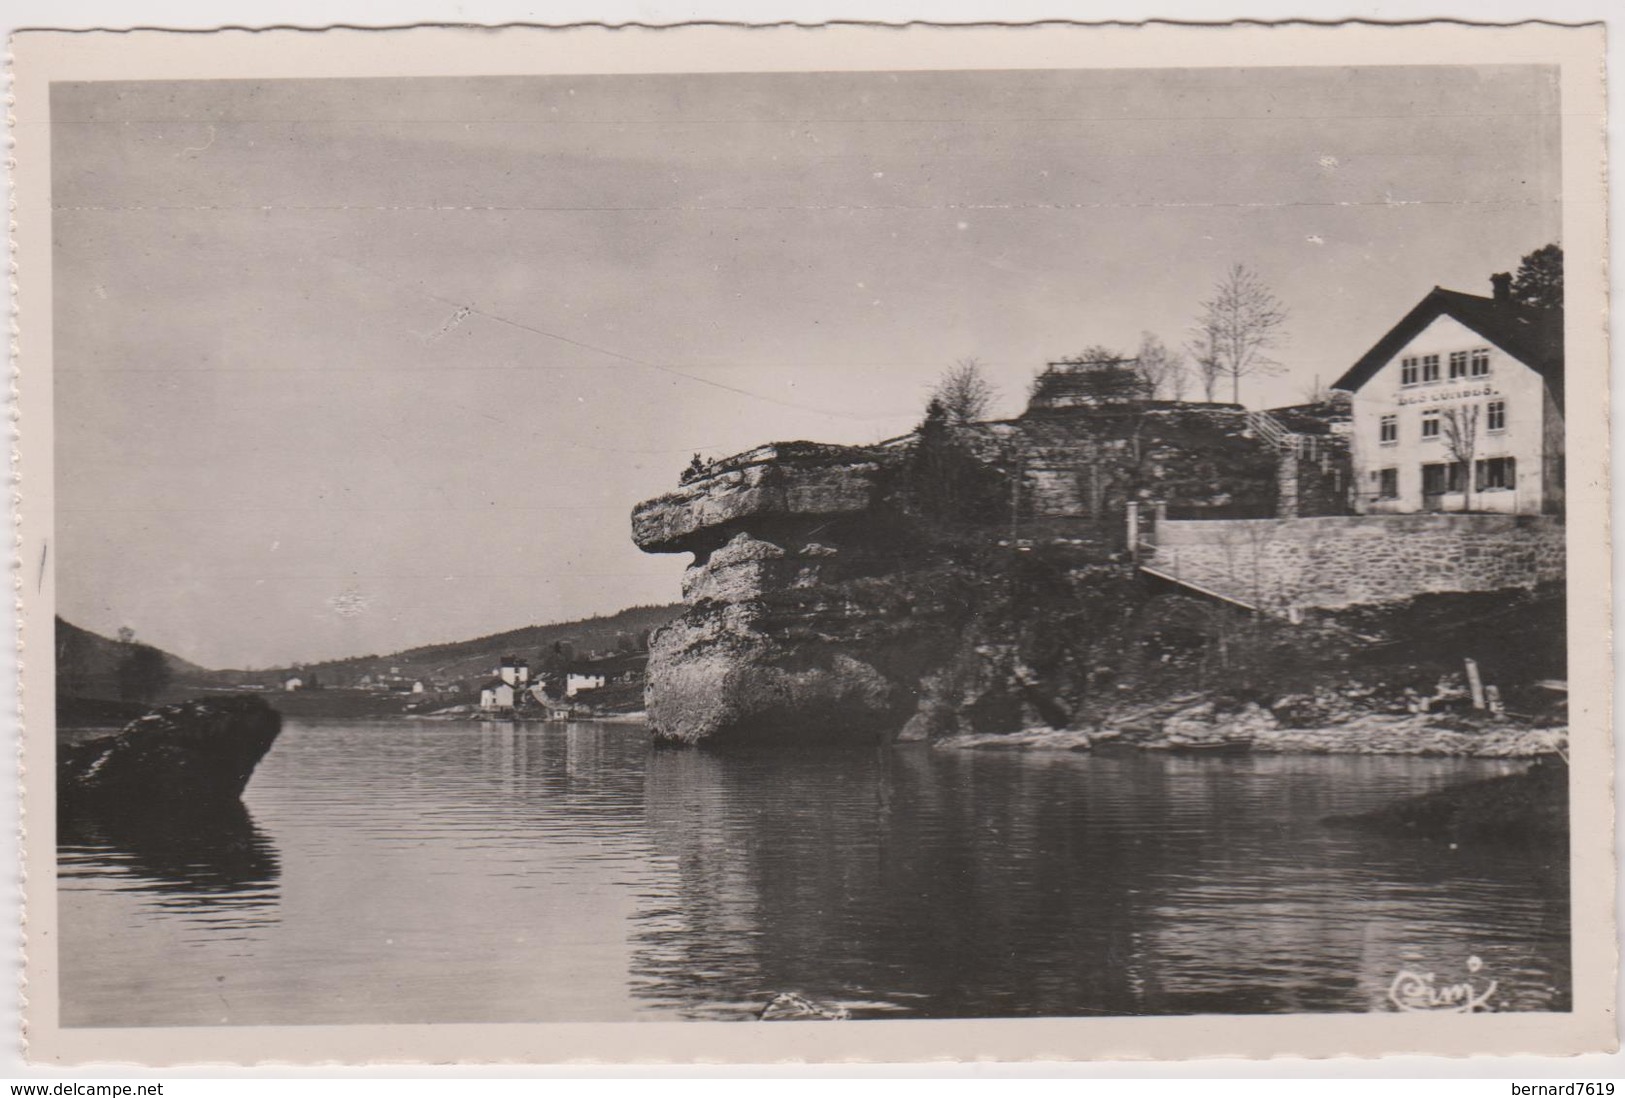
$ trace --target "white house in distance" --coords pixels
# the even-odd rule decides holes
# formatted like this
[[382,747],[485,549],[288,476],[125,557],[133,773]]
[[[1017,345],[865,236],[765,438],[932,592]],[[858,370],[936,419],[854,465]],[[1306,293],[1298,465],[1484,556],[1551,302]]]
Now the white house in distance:
[[296,675],[287,677],[283,682],[283,687],[286,692],[295,692],[301,690],[304,685],[303,679]]
[[567,673],[566,686],[566,696],[573,697],[582,692],[599,689],[605,686],[607,680],[605,675],[601,672],[583,672],[571,671]]
[[480,709],[485,710],[513,709],[519,694],[527,689],[529,681],[529,669],[527,661],[517,659],[511,656],[504,656],[494,672],[495,677],[480,686]]
[[1563,396],[1564,373],[1561,314],[1531,309],[1512,300],[1510,274],[1494,275],[1492,298],[1435,288],[1332,386],[1352,394],[1352,457],[1356,489],[1355,510],[1361,513],[1405,513],[1464,510],[1527,514],[1563,512],[1564,437]]

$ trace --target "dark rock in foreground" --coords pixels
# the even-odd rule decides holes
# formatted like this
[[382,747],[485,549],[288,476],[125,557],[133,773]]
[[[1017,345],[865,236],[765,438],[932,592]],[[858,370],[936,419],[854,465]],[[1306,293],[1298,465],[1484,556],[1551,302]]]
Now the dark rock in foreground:
[[133,812],[195,810],[237,802],[258,763],[280,733],[281,715],[261,697],[243,695],[188,702],[163,707],[135,720],[117,733],[70,745],[59,745],[57,769],[59,807],[65,809],[89,806]]
[[1324,821],[1330,826],[1341,827],[1455,843],[1485,842],[1535,844],[1565,842],[1568,834],[1568,766],[1562,762],[1542,760],[1521,773],[1451,786],[1434,792],[1405,798],[1377,810],[1353,816],[1333,816]]
[[56,724],[58,739],[70,742],[89,738],[88,733],[102,733],[120,729],[150,711],[152,707],[138,703],[67,695],[58,692],[56,708]]

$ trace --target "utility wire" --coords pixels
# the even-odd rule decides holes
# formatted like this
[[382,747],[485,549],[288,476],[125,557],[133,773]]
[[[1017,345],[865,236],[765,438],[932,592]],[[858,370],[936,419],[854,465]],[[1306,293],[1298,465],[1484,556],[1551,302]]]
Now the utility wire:
[[357,263],[337,257],[329,257],[337,261],[360,270],[380,280],[405,288],[455,309],[462,315],[473,315],[523,331],[634,365],[664,373],[696,383],[787,408],[810,412],[828,417],[867,421],[897,418],[891,415],[861,416],[843,412],[834,412],[797,402],[786,400],[690,373],[556,333],[481,309],[468,302],[454,300],[424,288],[388,276]]

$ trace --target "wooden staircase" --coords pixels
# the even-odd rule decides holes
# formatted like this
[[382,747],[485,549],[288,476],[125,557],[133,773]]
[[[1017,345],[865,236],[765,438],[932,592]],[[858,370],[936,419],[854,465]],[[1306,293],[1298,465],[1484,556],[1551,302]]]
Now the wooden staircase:
[[1306,467],[1318,467],[1318,473],[1310,475],[1321,479],[1333,477],[1338,455],[1325,436],[1294,432],[1267,411],[1246,411],[1246,422],[1250,434],[1279,456],[1278,477],[1277,514],[1282,517],[1297,517],[1300,512],[1301,477]]
[[1267,411],[1247,411],[1246,418],[1249,430],[1269,447],[1284,455],[1290,455],[1301,461],[1318,461],[1324,472],[1328,467],[1331,456],[1320,436],[1293,432]]

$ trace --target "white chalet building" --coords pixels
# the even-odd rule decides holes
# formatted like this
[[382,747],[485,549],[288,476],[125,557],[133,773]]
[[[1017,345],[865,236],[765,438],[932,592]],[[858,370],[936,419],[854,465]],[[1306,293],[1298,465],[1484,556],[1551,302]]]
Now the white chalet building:
[[1332,386],[1352,395],[1352,451],[1356,510],[1360,513],[1411,513],[1433,511],[1471,511],[1527,514],[1562,513],[1564,462],[1562,315],[1538,311],[1512,301],[1508,274],[1493,277],[1494,296],[1486,298],[1436,287]]
[[506,710],[514,708],[520,694],[528,689],[529,679],[528,662],[506,655],[495,670],[495,677],[480,686],[480,709],[485,710]]

